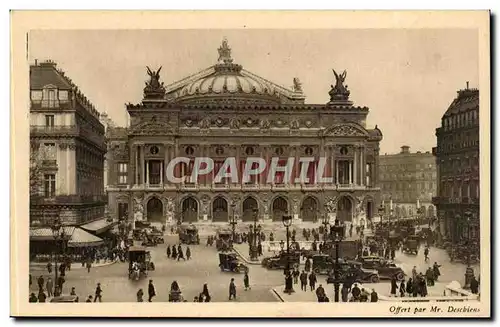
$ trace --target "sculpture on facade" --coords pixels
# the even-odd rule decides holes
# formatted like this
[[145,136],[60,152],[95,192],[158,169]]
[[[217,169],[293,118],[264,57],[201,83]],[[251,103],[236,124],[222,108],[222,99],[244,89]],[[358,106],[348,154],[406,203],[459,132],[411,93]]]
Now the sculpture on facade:
[[293,80],[293,88],[294,92],[300,93],[303,92],[302,89],[302,84],[298,78],[296,76]]
[[336,78],[336,82],[335,86],[331,85],[331,89],[329,93],[330,95],[331,101],[340,100],[348,100],[350,93],[350,92],[347,85],[344,85],[347,73],[345,70],[339,75],[333,68],[332,70]]
[[235,129],[239,129],[240,125],[240,121],[237,119],[232,119],[230,122],[230,128]]
[[270,121],[266,119],[262,119],[260,122],[260,127],[263,129],[269,129],[270,125]]
[[200,127],[200,128],[204,129],[208,129],[210,126],[210,120],[206,118],[202,120],[201,120],[199,125]]
[[325,210],[326,208],[327,213],[332,213],[336,212],[336,197],[331,197],[326,199]]
[[144,209],[140,198],[134,198],[135,202],[134,209],[134,220],[137,221],[142,221],[143,219],[143,215]]
[[364,197],[362,196],[358,196],[357,199],[356,209],[356,213],[363,213],[365,211],[364,208],[363,203],[364,205]]
[[167,219],[168,221],[172,221],[174,216],[175,210],[175,204],[173,199],[171,198],[167,198],[166,201],[167,204],[166,209],[166,213]]
[[233,60],[231,57],[231,49],[228,45],[228,42],[226,38],[224,38],[222,42],[222,45],[218,49],[219,56],[218,61],[221,63],[229,64],[233,62]]
[[163,85],[163,82],[160,82],[160,74],[159,74],[162,68],[161,66],[157,71],[152,71],[147,65],[147,72],[150,78],[149,81],[145,81],[146,85],[144,89],[145,96],[153,94],[163,94],[165,93],[165,89]]
[[291,123],[291,129],[299,129],[300,125],[298,120],[293,120]]

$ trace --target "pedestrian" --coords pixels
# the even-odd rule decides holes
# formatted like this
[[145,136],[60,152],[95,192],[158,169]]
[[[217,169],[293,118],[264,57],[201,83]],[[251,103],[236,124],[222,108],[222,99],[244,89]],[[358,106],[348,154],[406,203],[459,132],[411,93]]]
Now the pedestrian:
[[364,248],[363,253],[362,251],[362,256],[365,257],[369,256],[369,252],[367,248]]
[[404,297],[405,296],[406,288],[405,282],[404,279],[403,279],[400,284],[399,288],[400,292],[400,297]]
[[350,224],[349,231],[349,237],[352,237],[353,233],[353,224]]
[[361,290],[360,298],[360,302],[368,302],[368,298],[370,294],[363,288]]
[[303,270],[301,274],[300,275],[301,286],[301,290],[306,291],[307,291],[307,282],[308,278],[307,273]]
[[40,275],[37,281],[38,282],[39,292],[42,292],[44,289],[44,279],[42,275]]
[[167,258],[170,258],[171,254],[171,252],[170,245],[167,245],[166,254],[167,254]]
[[395,259],[395,249],[391,247],[390,253],[391,259],[392,260],[394,261]]
[[323,302],[325,295],[325,291],[321,283],[316,290],[317,301],[319,302]]
[[52,264],[53,263],[49,262],[47,264],[47,270],[50,275],[52,272]]
[[94,301],[91,300],[93,299],[92,295],[89,295],[86,301],[86,303],[90,303]]
[[236,299],[236,287],[234,282],[234,278],[231,278],[231,281],[229,285],[229,300],[234,299]]
[[479,292],[479,283],[475,276],[472,276],[470,283],[470,289],[472,294],[478,294]]
[[101,284],[99,283],[97,283],[97,286],[95,292],[94,302],[97,302],[98,299],[100,303],[101,301],[102,303],[102,293]]
[[156,296],[154,284],[153,286],[153,280],[149,280],[148,291],[148,302],[152,302],[153,297]]
[[407,292],[410,297],[411,297],[413,293],[413,282],[412,278],[409,278],[408,282],[406,284],[406,294]]
[[187,260],[190,260],[191,256],[191,251],[188,245],[186,251],[186,256]]
[[314,240],[312,244],[312,251],[315,252],[318,250],[318,246],[315,240]]
[[177,259],[177,248],[174,244],[172,247],[172,253],[171,258],[175,260]]
[[341,290],[341,294],[342,302],[348,302],[348,300],[349,288],[345,285],[343,285]]
[[143,288],[139,289],[137,293],[136,292],[137,302],[143,302],[143,297],[144,293],[142,289]]
[[30,295],[29,299],[29,303],[36,303],[38,300],[37,295],[36,297],[35,293],[32,292]]
[[391,296],[396,296],[396,291],[398,288],[397,283],[397,281],[394,275],[391,280],[391,288],[390,292]]
[[376,289],[372,289],[372,293],[370,295],[370,302],[378,302],[378,293],[374,290]]
[[259,242],[257,248],[258,252],[258,256],[262,256],[263,254],[263,248],[261,242]]
[[33,275],[29,274],[29,284],[30,288],[32,284],[32,276]]
[[201,295],[200,293],[199,301],[202,302],[204,298],[204,302],[209,302],[211,301],[211,297],[208,290],[208,286],[206,283],[203,285],[203,289]]
[[427,245],[426,248],[424,250],[424,262],[428,262],[429,260],[429,256],[428,258],[429,253],[429,249]]
[[413,281],[416,281],[417,279],[417,274],[418,276],[416,266],[414,266],[412,270],[412,275]]
[[431,267],[428,267],[427,271],[426,269],[426,275],[425,275],[427,283],[427,286],[434,286],[434,273],[432,268]]
[[314,272],[310,272],[312,273],[309,276],[309,284],[311,291],[314,291],[315,289],[315,285],[317,281],[317,280],[316,276]]
[[177,252],[177,261],[179,261],[181,259],[186,260],[184,256],[184,255],[181,245],[179,244]]
[[358,302],[361,294],[361,291],[357,284],[358,283],[354,283],[354,285],[351,291],[351,293],[355,302]]
[[52,279],[49,277],[48,277],[46,285],[47,293],[48,297],[52,297],[53,295],[53,287],[54,287]]
[[248,271],[245,271],[244,278],[244,285],[245,289],[243,290],[248,291],[246,290],[250,289],[249,280]]
[[70,295],[72,295],[76,296],[76,292],[75,287],[72,287],[71,290]]
[[436,263],[438,262],[435,262],[433,266],[434,278],[435,281],[437,281],[440,275],[440,269],[438,268],[442,267]]
[[91,268],[92,264],[92,262],[90,258],[87,260],[87,261],[86,265],[88,273],[90,273]]
[[300,275],[300,273],[298,269],[298,267],[296,267],[293,272],[293,282],[294,284],[298,284],[298,280]]
[[309,272],[311,269],[311,262],[310,258],[307,258],[305,264],[305,271],[309,273]]
[[46,302],[46,300],[47,296],[45,294],[42,289],[39,291],[38,298],[38,302],[42,303]]

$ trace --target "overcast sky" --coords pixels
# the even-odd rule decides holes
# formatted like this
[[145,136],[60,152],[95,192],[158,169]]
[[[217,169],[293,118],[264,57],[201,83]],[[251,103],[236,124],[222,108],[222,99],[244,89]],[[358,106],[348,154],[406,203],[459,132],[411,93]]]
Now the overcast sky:
[[218,56],[217,50],[224,36],[228,39],[234,61],[255,74],[287,87],[291,87],[293,78],[297,77],[301,80],[307,104],[323,104],[329,101],[328,91],[334,82],[332,67],[337,71],[347,70],[346,83],[351,91],[351,100],[357,105],[370,107],[367,124],[371,128],[377,124],[384,136],[381,146],[381,153],[398,153],[402,144],[411,146],[411,151],[430,151],[436,142],[435,128],[439,126],[441,117],[455,96],[458,89],[464,88],[468,80],[471,87],[478,87],[478,34],[476,30],[386,29],[337,30],[118,30],[32,31],[29,36],[29,61],[53,59],[80,88],[101,113],[105,111],[119,125],[126,125],[125,102],[138,103],[142,100],[143,84],[147,80],[146,65],[155,70],[162,65],[161,78],[166,85],[206,68],[216,63]]

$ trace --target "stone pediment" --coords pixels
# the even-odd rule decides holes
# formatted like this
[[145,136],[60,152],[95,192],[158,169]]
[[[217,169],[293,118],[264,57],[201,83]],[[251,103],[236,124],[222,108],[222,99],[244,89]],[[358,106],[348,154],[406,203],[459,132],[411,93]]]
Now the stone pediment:
[[369,133],[361,126],[357,124],[351,123],[342,123],[327,128],[322,131],[322,136],[346,137],[368,137]]
[[174,134],[172,127],[168,122],[162,121],[155,117],[150,118],[152,119],[140,122],[131,128],[130,134],[139,135],[170,135]]

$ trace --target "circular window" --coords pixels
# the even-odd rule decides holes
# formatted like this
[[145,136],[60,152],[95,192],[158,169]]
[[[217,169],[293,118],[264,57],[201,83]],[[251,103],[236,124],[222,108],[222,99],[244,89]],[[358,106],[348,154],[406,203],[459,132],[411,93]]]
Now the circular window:
[[283,155],[284,151],[282,147],[278,147],[277,149],[276,147],[275,153],[278,155]]
[[188,146],[187,148],[186,146],[185,153],[188,155],[192,155],[194,153],[194,149],[190,146]]
[[158,154],[159,150],[157,146],[151,146],[150,149],[150,153],[154,155],[157,154]]
[[222,147],[218,146],[216,149],[216,151],[215,151],[217,155],[222,155],[224,153],[224,149]]
[[245,151],[246,154],[248,155],[252,155],[254,154],[254,150],[253,147],[247,147]]

